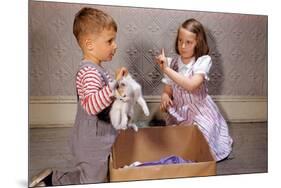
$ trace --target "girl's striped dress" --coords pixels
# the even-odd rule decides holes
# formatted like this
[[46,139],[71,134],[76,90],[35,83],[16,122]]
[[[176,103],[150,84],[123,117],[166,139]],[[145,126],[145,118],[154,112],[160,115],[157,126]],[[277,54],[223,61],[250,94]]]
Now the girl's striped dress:
[[168,59],[171,68],[183,75],[187,77],[190,77],[195,74],[203,74],[205,79],[202,85],[196,90],[191,92],[184,89],[171,80],[167,76],[163,80],[164,83],[171,85],[173,92],[173,106],[168,109],[168,114],[166,118],[166,122],[168,125],[177,124],[196,124],[203,134],[209,144],[212,153],[216,161],[219,161],[227,157],[230,153],[232,149],[232,145],[233,141],[229,134],[228,126],[215,103],[208,94],[206,85],[206,81],[209,80],[208,74],[212,64],[211,57],[206,55],[200,57],[195,61],[194,57],[189,64],[183,64],[180,56],[172,60]]

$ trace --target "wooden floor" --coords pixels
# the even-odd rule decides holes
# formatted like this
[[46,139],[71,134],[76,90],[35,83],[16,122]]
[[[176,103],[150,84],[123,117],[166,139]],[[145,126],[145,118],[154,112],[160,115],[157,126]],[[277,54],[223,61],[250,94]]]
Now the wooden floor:
[[[233,123],[229,124],[230,133],[234,141],[233,150],[231,154],[227,160],[217,163],[217,175],[241,174],[246,173],[264,173],[268,171],[268,134],[267,121],[262,123]],[[71,128],[35,128],[29,130],[29,179],[43,168],[51,167],[62,168],[69,168],[72,164],[72,157],[68,145],[68,140]]]

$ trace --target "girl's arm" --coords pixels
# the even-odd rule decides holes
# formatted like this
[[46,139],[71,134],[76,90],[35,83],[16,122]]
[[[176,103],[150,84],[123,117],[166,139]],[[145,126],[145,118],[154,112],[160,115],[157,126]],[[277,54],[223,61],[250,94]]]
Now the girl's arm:
[[163,90],[163,95],[164,93],[167,94],[171,99],[172,97],[172,87],[170,85],[166,84],[165,83]]
[[163,111],[165,111],[167,108],[168,107],[173,105],[172,98],[172,87],[170,85],[166,84],[164,86],[163,92],[161,96],[160,110]]
[[166,65],[163,69],[163,72],[171,79],[177,84],[182,87],[188,91],[193,91],[195,90],[203,83],[204,79],[204,75],[202,74],[196,74],[191,77],[187,78],[187,77],[180,74],[169,67],[167,66]]
[[177,84],[182,87],[188,91],[192,91],[196,89],[203,83],[204,79],[204,74],[198,73],[189,78],[180,74],[172,69],[167,65],[167,59],[165,56],[164,49],[162,49],[162,53],[157,57],[156,58],[156,63],[159,64],[160,67],[163,72],[171,79]]

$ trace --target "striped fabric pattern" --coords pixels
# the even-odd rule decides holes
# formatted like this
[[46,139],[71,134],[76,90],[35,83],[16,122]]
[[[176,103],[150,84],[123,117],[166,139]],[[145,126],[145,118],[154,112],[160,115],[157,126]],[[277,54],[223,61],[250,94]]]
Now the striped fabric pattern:
[[[107,107],[112,103],[112,99],[113,93],[108,84],[107,86],[99,72],[96,68],[89,66],[85,66],[80,69],[77,74],[76,80],[76,84],[77,92],[83,108],[89,115],[96,115]],[[109,72],[105,72],[105,74],[109,81],[112,81],[112,79],[108,73]]]
[[[168,115],[166,119],[166,124],[196,124],[208,142],[213,155],[217,162],[227,157],[230,153],[232,149],[232,145],[233,141],[229,134],[228,126],[215,103],[208,94],[206,85],[205,81],[196,91],[190,92],[184,89],[173,82],[172,84],[173,94],[173,104],[175,105],[168,109]],[[188,71],[188,76],[192,76],[194,73],[194,63]],[[173,62],[177,64],[177,61]],[[172,65],[175,67],[177,65]]]

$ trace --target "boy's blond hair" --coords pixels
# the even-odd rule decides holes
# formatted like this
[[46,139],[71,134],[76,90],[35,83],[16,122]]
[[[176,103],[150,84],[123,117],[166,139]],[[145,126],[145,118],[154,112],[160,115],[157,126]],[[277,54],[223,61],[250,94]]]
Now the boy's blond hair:
[[117,25],[113,18],[109,15],[102,11],[94,8],[88,7],[83,7],[75,16],[75,17],[73,25],[73,34],[74,34],[79,45],[81,46],[81,38],[82,36],[86,36],[88,34],[98,34],[104,30],[105,29],[114,29],[117,33]]

